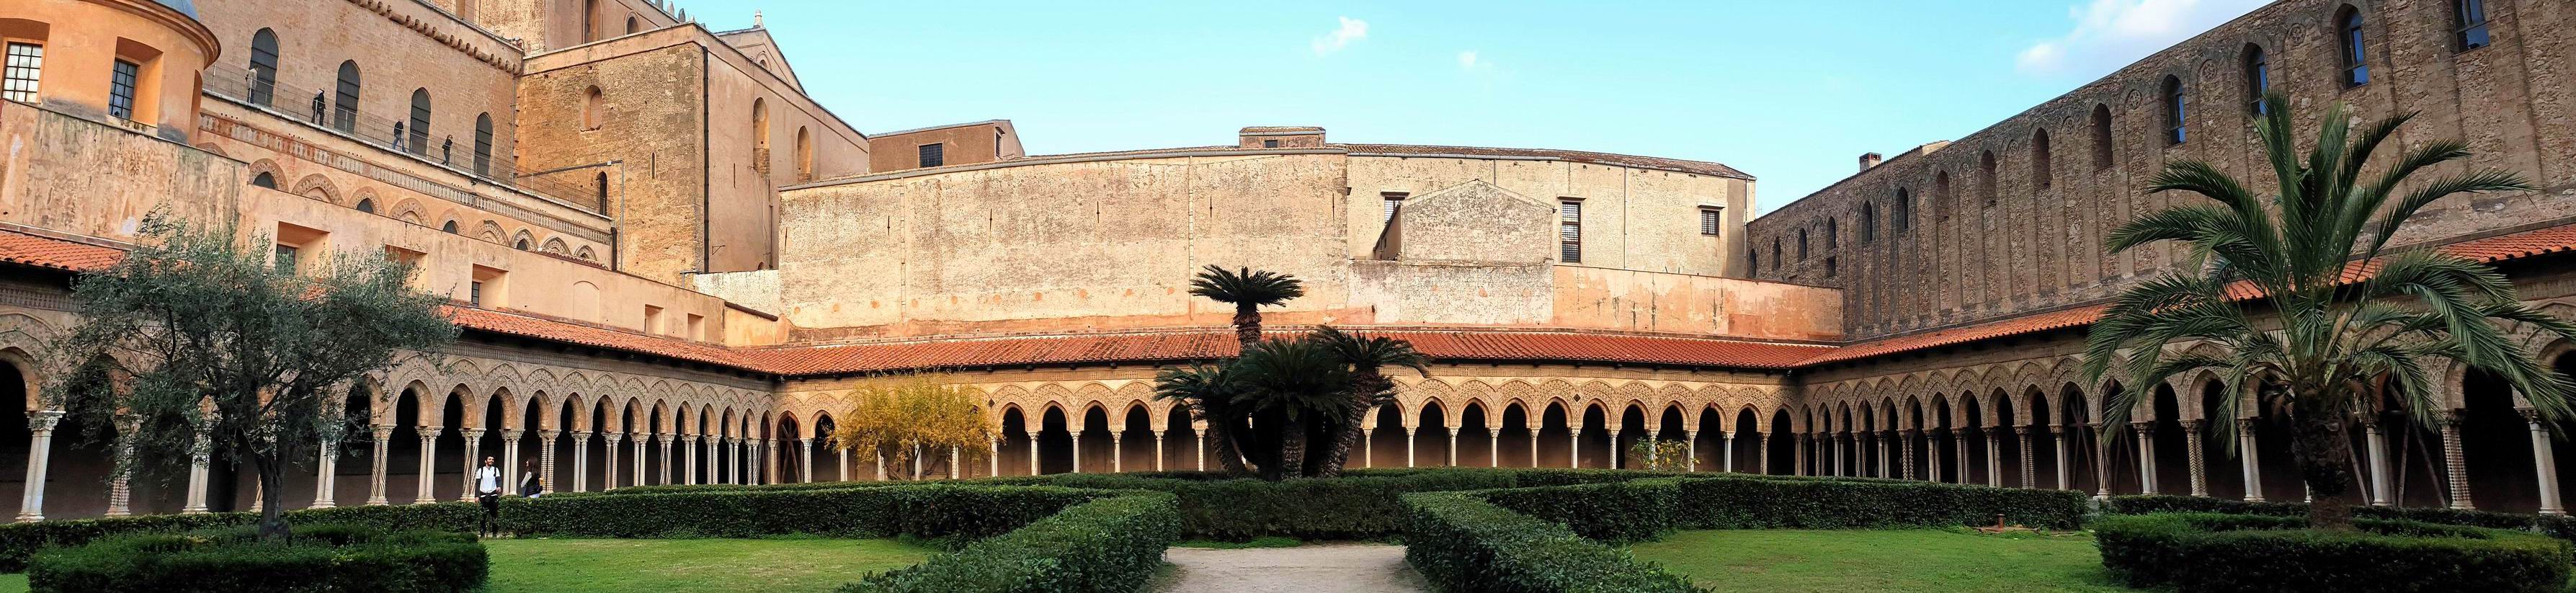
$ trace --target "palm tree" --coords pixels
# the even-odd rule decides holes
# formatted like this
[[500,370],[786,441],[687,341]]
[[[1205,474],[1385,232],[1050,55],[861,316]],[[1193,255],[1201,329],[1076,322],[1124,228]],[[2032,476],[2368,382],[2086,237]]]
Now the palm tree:
[[1158,373],[1155,383],[1156,398],[1184,402],[1195,416],[1206,423],[1207,436],[1214,442],[1215,453],[1224,472],[1233,476],[1251,475],[1243,460],[1241,444],[1237,440],[1243,415],[1235,403],[1245,386],[1227,366],[1192,365],[1188,367],[1167,368]]
[[1351,368],[1350,388],[1345,398],[1347,421],[1337,424],[1331,450],[1316,475],[1323,477],[1337,477],[1347,464],[1347,457],[1362,435],[1361,425],[1369,412],[1389,399],[1394,388],[1394,383],[1383,374],[1386,367],[1410,368],[1418,373],[1427,373],[1429,358],[1416,350],[1407,341],[1384,337],[1363,337],[1324,325],[1308,337],[1333,353]]
[[1235,306],[1234,323],[1240,348],[1247,352],[1260,341],[1262,322],[1257,307],[1284,303],[1304,295],[1301,282],[1292,276],[1266,271],[1256,271],[1245,268],[1230,271],[1218,265],[1208,265],[1192,279],[1190,293]]
[[1268,480],[1305,474],[1310,421],[1348,422],[1346,401],[1352,378],[1350,370],[1335,352],[1311,339],[1272,339],[1257,344],[1235,361],[1232,371],[1243,381],[1244,391],[1238,401],[1247,404],[1246,412],[1275,415],[1279,420],[1279,454],[1275,463],[1265,464],[1263,474]]
[[[2441,409],[2427,364],[2447,361],[2494,375],[2514,388],[2547,418],[2568,413],[2569,379],[2541,365],[2527,348],[2507,337],[2506,324],[2521,323],[2558,336],[2576,337],[2576,326],[2521,304],[2507,278],[2485,265],[2431,248],[2385,249],[2412,215],[2436,200],[2459,194],[2532,190],[2520,176],[2506,172],[2476,171],[2408,184],[2414,174],[2470,155],[2459,141],[2429,141],[2372,175],[2364,172],[2373,154],[2411,115],[2384,119],[2353,135],[2344,105],[2329,106],[2314,149],[2301,159],[2286,98],[2271,93],[2257,127],[2280,193],[2264,197],[2206,162],[2174,161],[2150,181],[2149,192],[2193,192],[2214,202],[2178,206],[2130,220],[2107,237],[2114,253],[2166,240],[2187,244],[2194,267],[2141,283],[2120,293],[2090,330],[2084,372],[2096,382],[2116,364],[2133,386],[2150,386],[2179,373],[2215,368],[2230,394],[2251,385],[2264,407],[2286,413],[2293,428],[2292,450],[2303,479],[2315,496],[2308,523],[2319,529],[2351,529],[2351,509],[2341,498],[2354,483],[2348,433],[2353,417],[2393,404],[2425,426],[2435,422]],[[2121,424],[2148,388],[2126,389],[2104,400],[2106,421]],[[2197,341],[2222,346],[2221,355],[2177,354],[2167,345]],[[2236,417],[2237,397],[2217,401],[2219,417]]]

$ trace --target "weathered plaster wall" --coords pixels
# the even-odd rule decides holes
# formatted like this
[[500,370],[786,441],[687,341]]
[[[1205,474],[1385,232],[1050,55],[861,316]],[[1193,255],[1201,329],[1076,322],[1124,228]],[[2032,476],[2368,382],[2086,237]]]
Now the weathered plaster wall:
[[248,174],[240,162],[131,130],[15,102],[0,102],[0,220],[58,231],[128,241],[138,231],[140,220],[155,208],[167,205],[174,214],[197,220],[214,220],[234,212],[241,193],[248,187]]
[[[1580,199],[1583,203],[1583,264],[1650,271],[1710,275],[1735,274],[1743,234],[1739,230],[1752,205],[1752,181],[1711,176],[1568,161],[1529,159],[1355,156],[1349,158],[1348,254],[1356,258],[1368,258],[1384,226],[1381,201],[1386,192],[1405,192],[1411,197],[1424,196],[1473,180],[1480,181],[1544,204],[1552,213],[1561,199]],[[1721,236],[1700,235],[1699,212],[1703,206],[1724,209]],[[1556,257],[1555,227],[1548,223],[1543,247],[1551,258]]]

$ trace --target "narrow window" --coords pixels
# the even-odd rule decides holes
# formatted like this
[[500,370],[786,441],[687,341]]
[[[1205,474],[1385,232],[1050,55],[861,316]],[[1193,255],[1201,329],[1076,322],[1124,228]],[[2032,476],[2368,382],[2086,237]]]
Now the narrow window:
[[918,146],[918,167],[936,167],[944,165],[944,143],[933,143]]
[[484,282],[477,280],[471,282],[469,286],[469,305],[481,307]]
[[1910,193],[1905,188],[1899,188],[1892,204],[1891,213],[1893,218],[1892,225],[1895,231],[1900,234],[1910,231],[1911,221],[1911,200]]
[[113,66],[108,107],[110,116],[120,119],[132,119],[135,105],[135,90],[139,73],[139,66],[133,62],[119,59],[113,62]]
[[2034,132],[2032,148],[2032,173],[2036,188],[2045,192],[2053,187],[2053,169],[2050,136],[2046,129],[2039,129]]
[[2177,76],[2167,76],[2164,81],[2161,101],[2164,113],[2165,137],[2168,145],[2180,145],[2188,141],[2185,92],[2183,84]]
[[2346,5],[2337,20],[2339,33],[2340,55],[2343,77],[2341,83],[2347,88],[2360,86],[2369,82],[2370,78],[2367,62],[2366,37],[2364,30],[2364,18],[2356,8]]
[[605,211],[609,192],[609,180],[606,172],[595,173],[595,210]]
[[814,162],[815,158],[813,142],[808,128],[801,126],[797,129],[796,140],[797,182],[811,181],[814,179]]
[[1560,250],[1561,260],[1566,263],[1580,263],[1582,250],[1581,235],[1582,202],[1578,200],[1560,200]]
[[362,91],[362,81],[360,69],[353,61],[345,61],[339,66],[335,88],[336,92],[331,122],[334,128],[346,133],[354,133],[359,99]]
[[1936,216],[1945,219],[1958,209],[1958,205],[1954,195],[1950,176],[1944,170],[1936,173],[1935,182]]
[[2455,21],[2458,27],[2456,39],[2458,50],[2463,51],[2488,46],[2491,41],[2489,36],[2488,19],[2483,6],[2483,0],[2453,0]]
[[597,0],[585,0],[583,4],[583,13],[580,20],[582,30],[581,35],[582,42],[586,43],[596,41],[600,31],[597,27],[596,22],[600,12]]
[[1872,243],[1876,240],[1877,217],[1875,205],[1865,201],[1861,206],[1859,220],[1860,224],[1859,235],[1861,243],[1866,244]]
[[451,220],[444,223],[441,228],[442,231],[451,234],[459,234],[459,224],[455,221]]
[[375,213],[376,207],[371,199],[362,199],[355,207],[358,211],[366,213]]
[[414,154],[425,154],[430,136],[428,129],[432,113],[431,97],[425,88],[419,88],[412,95],[407,145]]
[[1761,258],[1759,248],[1753,249],[1747,251],[1749,274],[1758,274],[1762,271],[1761,266]]
[[297,256],[299,247],[283,244],[276,244],[274,251],[274,266],[277,271],[293,274],[297,272],[298,268]]
[[1838,258],[1834,257],[1827,257],[1824,261],[1824,277],[1829,278],[1833,278],[1837,276],[1838,272]]
[[2111,115],[2106,105],[2097,105],[2091,118],[2094,164],[2097,170],[2111,167],[2114,160],[2111,132],[2112,126]]
[[32,103],[37,101],[43,58],[44,46],[30,43],[9,42],[6,48],[5,83],[0,83],[0,97],[13,101]]
[[1978,181],[1978,190],[1985,206],[1990,207],[1994,206],[1998,203],[1997,190],[1997,163],[1992,151],[1982,151],[1980,158],[1980,177]]
[[1772,271],[1777,272],[1781,262],[1784,258],[1780,239],[1775,238],[1771,246],[1772,264]]
[[604,98],[602,90],[596,86],[590,86],[585,89],[581,115],[584,130],[598,130],[604,125]]
[[270,173],[266,172],[262,172],[255,175],[251,182],[252,185],[277,190],[278,186],[274,176]]
[[1831,250],[1838,248],[1838,240],[1839,232],[1837,219],[1827,218],[1824,230],[1824,245],[1826,249]]
[[640,31],[640,21],[635,17],[630,16],[626,20],[625,33],[630,35]]
[[493,150],[494,134],[492,118],[488,113],[478,114],[475,126],[473,150],[473,165],[475,174],[490,177],[490,158]]
[[1405,192],[1382,192],[1382,223],[1391,222],[1392,218],[1398,213],[1402,203],[1410,195]]
[[1803,261],[1809,258],[1810,234],[1808,230],[1803,227],[1799,229],[1796,244],[1798,258]]
[[250,51],[250,76],[247,100],[254,104],[265,107],[273,107],[274,93],[278,60],[278,41],[272,29],[263,28],[255,32]]
[[754,133],[752,162],[755,170],[762,174],[766,174],[770,171],[769,154],[769,122],[768,111],[763,98],[755,98],[752,108]]
[[1702,207],[1699,211],[1700,233],[1705,236],[1717,237],[1722,235],[1722,208],[1710,207]]
[[2264,103],[2264,97],[2269,87],[2268,57],[2260,46],[2248,44],[2244,53],[2244,72],[2247,101],[2250,106],[2249,112],[2257,116],[2268,115],[2267,107]]

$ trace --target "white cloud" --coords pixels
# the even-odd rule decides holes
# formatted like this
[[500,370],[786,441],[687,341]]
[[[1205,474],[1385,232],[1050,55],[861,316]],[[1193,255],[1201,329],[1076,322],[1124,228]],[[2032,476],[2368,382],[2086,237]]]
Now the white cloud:
[[1470,71],[1476,71],[1489,69],[1493,67],[1492,62],[1483,60],[1476,51],[1468,50],[1457,53],[1457,62],[1462,69]]
[[1343,49],[1352,43],[1365,38],[1368,33],[1368,22],[1343,16],[1338,18],[1339,24],[1337,28],[1329,33],[1311,40],[1310,47],[1316,55],[1326,55]]
[[2016,56],[2016,69],[2028,75],[2057,75],[2076,74],[2088,76],[2103,74],[2258,8],[2272,0],[2092,0],[2087,4],[2068,9],[2075,26],[2064,36],[2036,42]]

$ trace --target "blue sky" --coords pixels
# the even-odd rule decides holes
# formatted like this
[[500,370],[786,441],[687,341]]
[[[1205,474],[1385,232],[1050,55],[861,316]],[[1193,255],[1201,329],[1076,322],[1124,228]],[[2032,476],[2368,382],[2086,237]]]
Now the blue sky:
[[1717,161],[1754,173],[1762,212],[1850,175],[1861,152],[1896,153],[1922,143],[1964,135],[2263,4],[2269,0],[1964,0],[1620,3],[1410,2],[899,2],[831,0],[683,1],[694,17],[718,31],[747,26],[758,7],[812,94],[865,133],[996,118],[1013,120],[1031,154],[1226,144],[1246,125],[1321,125],[1335,141],[1576,149]]

